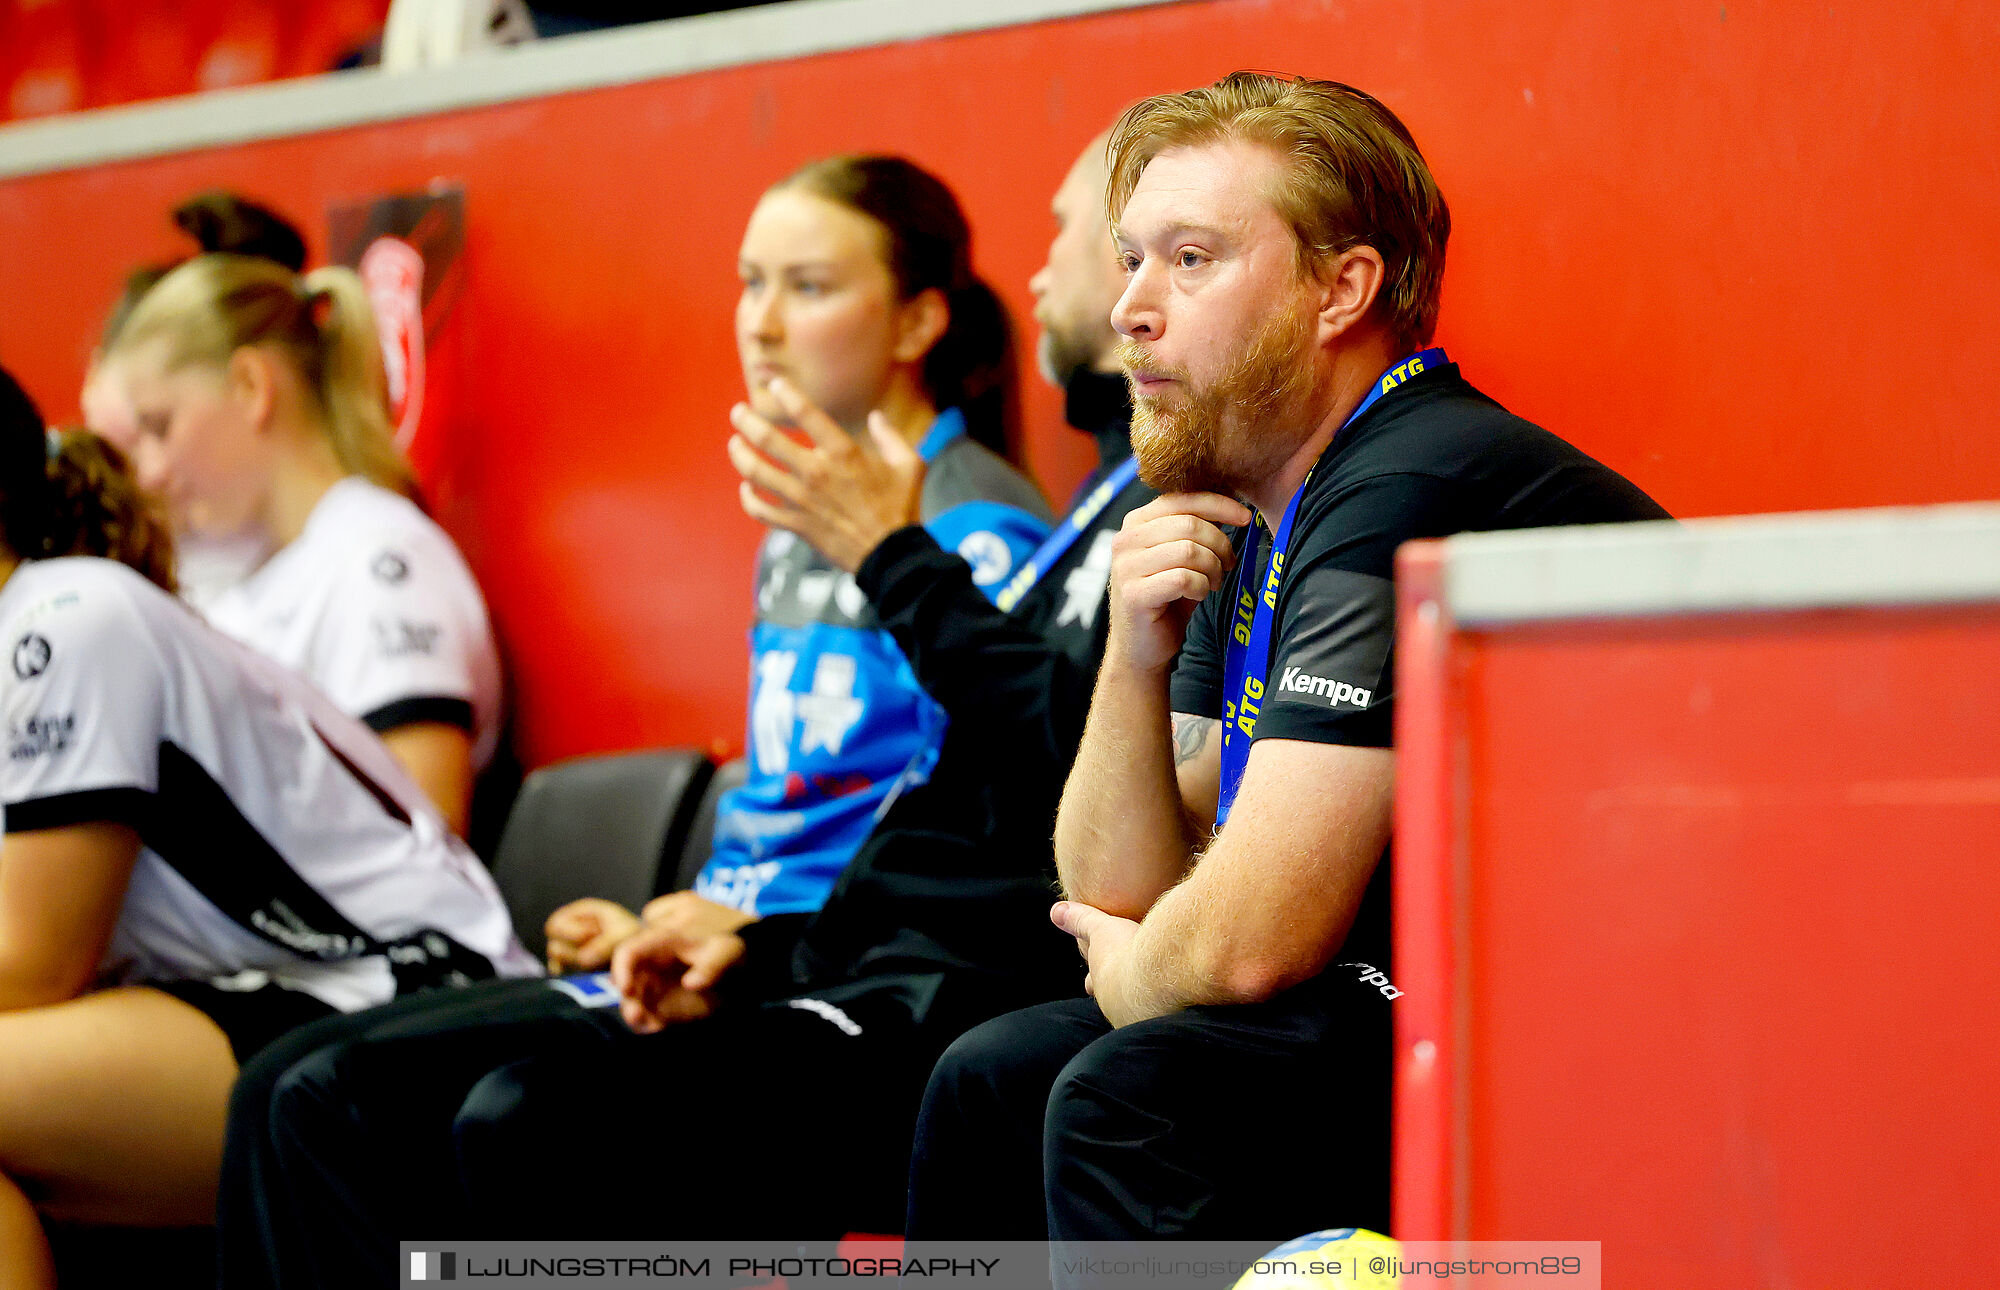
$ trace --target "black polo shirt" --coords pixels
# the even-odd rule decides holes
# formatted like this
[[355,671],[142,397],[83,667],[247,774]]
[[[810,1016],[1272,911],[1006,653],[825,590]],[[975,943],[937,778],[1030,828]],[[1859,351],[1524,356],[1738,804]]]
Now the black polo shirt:
[[[1277,596],[1265,695],[1251,736],[1370,747],[1392,746],[1395,551],[1404,542],[1465,532],[1664,519],[1668,514],[1636,485],[1549,432],[1515,416],[1466,382],[1454,363],[1412,377],[1339,432],[1303,487]],[[1234,579],[1196,608],[1170,688],[1174,711],[1220,718],[1224,709],[1224,660]],[[1380,965],[1387,962],[1387,864],[1379,866],[1343,955]],[[1261,563],[1270,535],[1260,526],[1256,554]]]

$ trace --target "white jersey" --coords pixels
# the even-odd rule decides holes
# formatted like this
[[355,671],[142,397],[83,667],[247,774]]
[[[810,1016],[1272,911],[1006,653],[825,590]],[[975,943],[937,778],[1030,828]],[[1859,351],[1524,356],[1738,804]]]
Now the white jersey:
[[102,972],[110,979],[129,981],[268,977],[348,1011],[420,988],[538,970],[513,935],[507,911],[490,877],[380,741],[296,675],[206,626],[191,610],[120,563],[73,556],[23,564],[0,590],[0,638],[10,655],[0,667],[0,710],[9,742],[0,767],[0,806],[9,833],[105,820],[133,826],[143,842]]
[[316,504],[300,534],[244,579],[214,597],[203,609],[214,626],[306,676],[342,709],[379,732],[418,721],[440,721],[469,731],[475,771],[489,763],[498,737],[501,682],[498,660],[485,605],[475,579],[449,536],[408,499],[357,477],[336,482]]
[[244,536],[218,537],[191,533],[178,535],[175,540],[175,576],[181,598],[205,613],[216,599],[252,573],[271,553],[268,543],[259,537]]

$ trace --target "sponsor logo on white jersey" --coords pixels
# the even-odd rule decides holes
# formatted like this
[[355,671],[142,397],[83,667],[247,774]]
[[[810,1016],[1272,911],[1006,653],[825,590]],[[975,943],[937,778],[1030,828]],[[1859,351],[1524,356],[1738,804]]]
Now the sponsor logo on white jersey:
[[31,679],[45,670],[52,657],[52,648],[47,639],[39,634],[31,632],[23,636],[16,644],[13,655],[13,666],[17,677],[24,680]]
[[376,556],[371,565],[371,571],[378,580],[391,585],[400,584],[408,578],[410,571],[408,559],[397,551],[385,550]]
[[376,618],[371,621],[379,653],[387,658],[428,657],[435,653],[443,628],[438,624]]
[[43,756],[52,756],[68,749],[75,726],[75,714],[31,716],[21,725],[10,731],[10,759],[16,762],[30,761]]
[[1355,687],[1349,683],[1304,673],[1298,666],[1285,668],[1277,689],[1291,693],[1313,695],[1326,698],[1330,707],[1350,703],[1359,708],[1367,708],[1372,700],[1371,690]]
[[249,918],[250,926],[270,939],[303,956],[329,961],[346,959],[367,951],[368,946],[362,940],[342,933],[322,932],[315,929],[280,900],[273,899],[262,908],[251,910]]

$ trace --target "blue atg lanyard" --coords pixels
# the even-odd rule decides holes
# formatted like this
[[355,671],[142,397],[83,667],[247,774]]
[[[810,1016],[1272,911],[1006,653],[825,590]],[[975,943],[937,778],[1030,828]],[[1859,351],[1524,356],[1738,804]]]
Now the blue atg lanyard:
[[1078,539],[1094,522],[1116,496],[1137,477],[1138,465],[1136,458],[1129,458],[1099,483],[1016,572],[994,601],[1002,612],[1011,612],[1023,597],[1068,551]]
[[[1267,566],[1247,558],[1239,568],[1230,633],[1225,648],[1225,704],[1220,786],[1215,821],[1218,829],[1226,822],[1244,772],[1269,669],[1272,625],[1294,518],[1311,478],[1310,471],[1287,505],[1273,537]],[[1341,427],[1343,431],[1382,398],[1411,377],[1449,362],[1442,348],[1429,348],[1387,369]],[[1253,589],[1261,582],[1261,593]]]

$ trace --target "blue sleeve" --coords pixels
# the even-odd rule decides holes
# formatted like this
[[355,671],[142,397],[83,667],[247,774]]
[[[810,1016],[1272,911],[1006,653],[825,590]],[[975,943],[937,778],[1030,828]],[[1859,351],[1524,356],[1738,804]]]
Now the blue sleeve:
[[945,550],[955,552],[971,566],[974,582],[991,601],[998,594],[1012,572],[1035,551],[1050,532],[1047,522],[1019,508],[998,502],[975,500],[954,506],[926,520],[924,527]]

